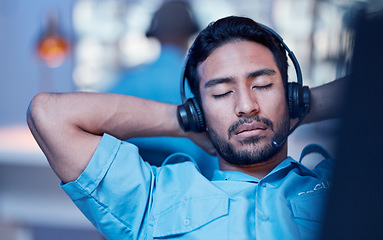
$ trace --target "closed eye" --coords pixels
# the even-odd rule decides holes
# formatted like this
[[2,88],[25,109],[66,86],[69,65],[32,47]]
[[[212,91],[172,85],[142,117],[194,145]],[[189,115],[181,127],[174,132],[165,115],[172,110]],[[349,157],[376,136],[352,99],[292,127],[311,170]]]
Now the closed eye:
[[252,88],[263,90],[267,89],[273,86],[271,85],[273,84],[267,84],[269,85],[255,86]]
[[213,95],[213,98],[218,99],[223,98],[227,96],[233,92],[231,91],[227,92],[226,93]]

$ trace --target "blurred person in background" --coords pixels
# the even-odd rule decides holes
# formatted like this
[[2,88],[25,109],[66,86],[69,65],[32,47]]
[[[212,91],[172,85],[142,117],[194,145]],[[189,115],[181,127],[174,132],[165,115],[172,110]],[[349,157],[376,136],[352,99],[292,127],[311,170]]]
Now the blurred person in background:
[[[164,2],[154,14],[146,34],[147,38],[155,38],[160,42],[161,48],[159,57],[153,62],[122,71],[115,85],[106,92],[113,93],[130,95],[163,102],[175,104],[180,104],[180,81],[184,65],[185,57],[191,37],[200,30],[194,13],[189,3],[185,1],[178,0]],[[192,142],[186,139],[178,139],[162,137],[160,138],[142,138],[133,140],[136,145],[140,146],[141,152],[152,164],[159,165],[158,158],[159,150],[165,156],[172,152],[184,152],[189,154],[198,159],[212,158]],[[213,161],[197,162],[202,170],[208,177],[216,167]]]
[[160,42],[161,50],[159,57],[151,63],[142,65],[121,72],[116,84],[107,92],[121,94],[126,94],[169,103],[179,103],[180,99],[179,85],[184,63],[186,52],[188,48],[190,38],[200,30],[195,17],[189,4],[183,1],[167,1],[161,5],[159,9],[154,14],[150,26],[146,33],[147,38],[155,38]]

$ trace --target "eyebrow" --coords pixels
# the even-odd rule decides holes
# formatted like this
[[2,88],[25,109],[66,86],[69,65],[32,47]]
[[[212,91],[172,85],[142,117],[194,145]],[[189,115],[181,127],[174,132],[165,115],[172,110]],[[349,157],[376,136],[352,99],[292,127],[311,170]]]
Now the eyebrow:
[[[204,88],[207,88],[212,87],[219,84],[225,83],[229,83],[234,81],[234,78],[232,77],[229,77],[225,78],[218,78],[212,79],[208,81],[204,84]],[[263,75],[272,75],[276,74],[276,71],[272,69],[266,68],[265,69],[261,69],[254,72],[249,73],[247,76],[247,78],[254,78]]]
[[225,83],[229,83],[234,81],[234,78],[230,77],[226,77],[228,78],[220,78],[212,79],[206,82],[204,86],[206,88],[212,87],[219,84]]
[[265,69],[257,70],[259,71],[252,72],[248,74],[248,78],[253,78],[263,75],[272,75],[276,74],[276,71],[272,69],[266,68]]

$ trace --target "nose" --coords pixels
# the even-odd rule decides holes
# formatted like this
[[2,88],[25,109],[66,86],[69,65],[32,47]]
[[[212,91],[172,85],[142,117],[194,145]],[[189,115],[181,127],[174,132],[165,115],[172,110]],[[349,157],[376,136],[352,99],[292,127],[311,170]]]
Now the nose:
[[238,117],[249,117],[254,115],[258,113],[259,111],[259,106],[254,95],[251,91],[245,91],[239,92],[241,93],[237,95],[237,99],[235,107],[235,112]]

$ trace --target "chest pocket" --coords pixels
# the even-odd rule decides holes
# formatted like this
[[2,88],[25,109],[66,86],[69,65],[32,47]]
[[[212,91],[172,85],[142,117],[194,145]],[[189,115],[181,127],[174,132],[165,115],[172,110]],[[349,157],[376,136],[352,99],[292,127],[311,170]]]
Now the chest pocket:
[[[295,219],[296,226],[300,235],[300,239],[316,239],[320,234],[326,211],[327,200],[328,200],[329,189],[328,189],[331,185],[331,181],[319,182],[312,190],[306,192],[302,192],[302,194],[290,200],[292,214]],[[302,152],[300,158],[299,163],[307,155],[313,153],[318,153],[324,157],[324,159],[331,159],[330,155],[325,149],[320,146],[315,144],[312,144],[305,147]]]
[[224,216],[228,215],[229,207],[229,198],[225,195],[220,195],[214,196],[194,198],[178,202],[169,208],[155,215],[154,214],[153,229],[153,238],[170,238],[181,239],[185,238],[203,236],[207,239],[215,239],[219,236],[222,236],[224,229],[228,229],[225,225],[228,221]]
[[308,195],[309,196],[300,196],[290,200],[293,215],[296,218],[304,219],[312,221],[316,221],[320,222],[323,221],[326,204],[327,202],[327,194],[318,192],[319,193],[312,193],[312,196]]
[[326,213],[327,195],[328,197],[327,191],[323,191],[307,194],[309,195],[299,196],[290,200],[292,214],[295,220],[296,226],[300,236],[299,240],[300,239],[315,240],[320,235],[324,219]]

